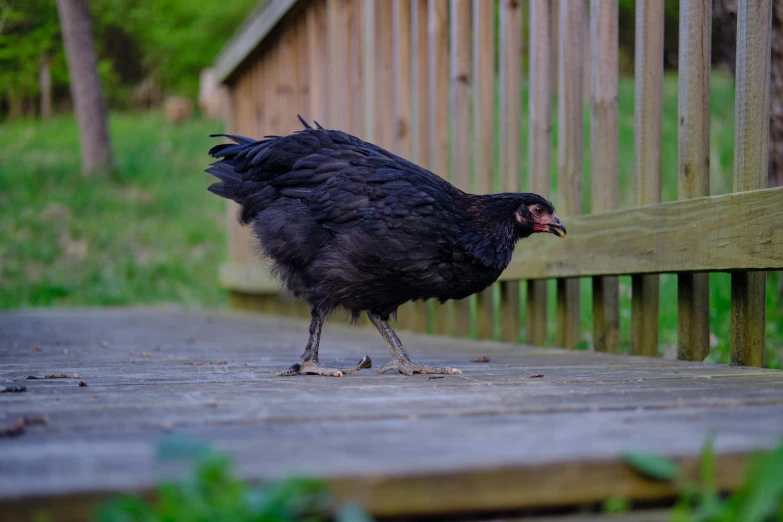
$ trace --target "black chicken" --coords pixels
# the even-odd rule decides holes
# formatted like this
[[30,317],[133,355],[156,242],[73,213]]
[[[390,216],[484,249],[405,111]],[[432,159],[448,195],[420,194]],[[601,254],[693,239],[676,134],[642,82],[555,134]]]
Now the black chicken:
[[409,376],[415,373],[462,373],[454,368],[435,367],[413,363],[387,320],[407,301],[436,298],[440,300],[463,299],[492,285],[509,263],[517,240],[538,232],[549,232],[563,238],[567,232],[549,201],[534,193],[476,195],[465,193],[438,176],[379,147],[339,131],[311,127],[300,117],[305,129],[283,137],[270,136],[260,142],[241,136],[224,135],[235,143],[216,145],[208,153],[219,159],[206,171],[222,180],[208,187],[211,192],[241,204],[240,223],[251,224],[265,255],[272,259],[273,271],[290,292],[308,303],[312,317],[309,340],[300,361],[278,375],[312,374],[338,376],[372,366],[367,356],[354,368],[336,368],[320,365],[318,354],[321,329],[326,316],[341,306],[357,318],[364,311],[386,341],[393,360],[376,371],[381,373],[394,369]]

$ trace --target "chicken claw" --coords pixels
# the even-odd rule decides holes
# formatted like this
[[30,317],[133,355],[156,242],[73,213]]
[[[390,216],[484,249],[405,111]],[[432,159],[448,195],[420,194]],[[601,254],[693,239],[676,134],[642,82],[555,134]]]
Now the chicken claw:
[[393,360],[375,371],[378,373],[383,373],[396,368],[400,373],[410,376],[415,373],[428,374],[456,374],[463,373],[458,369],[454,368],[436,367],[418,364],[412,362],[398,337],[386,320],[374,313],[368,313],[369,319],[378,330],[386,342],[388,348]]
[[372,367],[372,362],[369,356],[364,356],[359,362],[355,368],[340,368],[325,366],[321,365],[317,360],[302,361],[294,364],[287,370],[277,371],[276,376],[292,376],[302,374],[311,374],[324,376],[341,377],[346,374],[353,373],[363,369]]
[[393,360],[380,368],[375,370],[375,372],[381,374],[391,370],[396,369],[399,373],[410,376],[416,373],[425,374],[462,374],[461,370],[455,368],[437,367],[419,364],[414,363],[410,361],[403,361]]

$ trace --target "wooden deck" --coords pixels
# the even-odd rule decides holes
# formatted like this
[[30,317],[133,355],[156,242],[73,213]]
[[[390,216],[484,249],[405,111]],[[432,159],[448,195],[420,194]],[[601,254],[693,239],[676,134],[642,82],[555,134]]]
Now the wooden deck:
[[[736,484],[750,451],[773,446],[783,434],[783,372],[420,336],[401,334],[414,360],[461,368],[465,374],[440,378],[362,372],[340,378],[307,377],[277,378],[273,372],[297,360],[306,339],[307,325],[298,320],[239,314],[151,310],[106,309],[29,311],[0,314],[0,387],[26,386],[26,392],[0,394],[0,429],[12,426],[18,417],[47,416],[47,424],[27,426],[20,436],[0,438],[0,520],[25,520],[33,509],[49,508],[55,520],[78,519],[94,498],[116,490],[148,490],[161,475],[154,456],[160,438],[171,432],[195,436],[235,455],[241,475],[254,480],[297,474],[328,477],[340,497],[360,500],[376,515],[457,514],[578,505],[620,495],[641,499],[669,498],[670,487],[639,478],[622,464],[621,453],[628,450],[659,452],[692,462],[708,433],[714,432],[719,453],[719,481],[728,488]],[[389,358],[380,335],[369,329],[334,324],[325,329],[320,358],[326,363],[353,364],[367,353],[378,367]],[[77,373],[79,378],[30,380],[26,377]],[[485,355],[489,363],[470,362]]]

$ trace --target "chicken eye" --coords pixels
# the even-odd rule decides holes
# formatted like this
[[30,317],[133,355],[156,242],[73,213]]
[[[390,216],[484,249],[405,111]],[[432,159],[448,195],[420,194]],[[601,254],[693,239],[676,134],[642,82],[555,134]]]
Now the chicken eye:
[[540,205],[536,205],[534,209],[535,214],[538,216],[539,216],[543,215],[544,211],[544,210]]

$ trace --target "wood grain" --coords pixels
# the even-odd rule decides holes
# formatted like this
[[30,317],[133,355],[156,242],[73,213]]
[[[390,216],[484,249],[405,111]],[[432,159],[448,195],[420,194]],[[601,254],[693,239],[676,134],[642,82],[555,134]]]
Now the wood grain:
[[[496,171],[494,153],[495,121],[495,2],[473,0],[472,36],[473,84],[473,118],[474,162],[473,191],[482,194],[494,192]],[[495,321],[495,296],[499,289],[496,284],[481,292],[476,298],[477,306],[476,334],[482,338],[493,338]]]
[[[559,9],[558,80],[558,213],[561,217],[577,215],[582,213],[583,84],[582,69],[584,3],[579,1],[560,0]],[[557,281],[557,329],[556,342],[558,346],[573,348],[580,339],[580,290],[578,280]]]
[[377,2],[374,7],[375,14],[374,25],[374,31],[370,34],[375,41],[375,62],[374,66],[375,82],[373,94],[373,103],[377,105],[375,117],[375,143],[389,151],[394,147],[395,137],[393,119],[394,95],[392,87],[396,80],[393,75],[393,58],[392,3],[388,2]]
[[[741,191],[759,189],[766,186],[768,165],[770,66],[770,42],[772,1],[768,0],[749,1],[739,0],[738,7],[735,106],[734,191]],[[733,274],[732,279],[732,353],[731,358],[732,364],[760,366],[765,362],[765,303],[766,273],[751,274]]]
[[394,114],[394,153],[406,159],[411,159],[411,90],[412,86],[411,71],[411,0],[393,0],[393,15],[392,19],[393,41],[393,74],[395,80],[392,85],[394,96],[393,108]]
[[[613,0],[590,3],[589,25],[590,75],[590,112],[591,194],[592,212],[599,213],[617,209],[619,205],[618,148],[618,76],[619,72],[618,57],[618,2]],[[596,351],[616,352],[620,340],[619,319],[619,282],[616,276],[594,278],[592,282],[593,290],[593,343]]]
[[[695,0],[682,0],[680,4],[679,50],[678,81],[679,85],[678,180],[679,198],[684,199],[709,195],[710,127],[710,92],[712,7],[710,2]],[[709,275],[705,273],[691,273],[678,275],[678,359],[702,361],[710,351],[709,306]]]
[[[657,0],[639,0],[636,4],[636,41],[635,50],[634,173],[636,184],[636,203],[640,206],[661,202],[661,184],[663,68],[664,4]],[[632,298],[632,323],[631,342],[633,353],[655,355],[658,349],[659,291],[658,275],[634,276],[633,289],[645,292]]]
[[[451,183],[468,193],[471,189],[472,142],[471,137],[471,91],[473,82],[471,64],[471,0],[451,0],[450,5],[450,76],[450,84],[449,97],[450,101],[451,149]],[[448,330],[456,336],[467,337],[471,332],[471,299],[464,299],[453,303],[452,325]]]
[[[551,121],[552,73],[550,66],[552,55],[552,22],[549,2],[545,0],[530,0],[530,46],[530,70],[528,164],[528,190],[549,198],[551,190]],[[547,287],[545,281],[534,280],[527,283],[526,322],[526,340],[529,344],[542,345],[547,339]]]
[[[414,57],[411,52],[413,35],[412,4],[411,0],[393,0],[392,34],[393,40],[393,72],[395,80],[392,85],[393,93],[393,109],[394,141],[392,151],[396,154],[413,161],[412,97],[413,85],[412,69],[414,64]],[[402,329],[409,330],[414,330],[417,322],[417,314],[426,312],[417,310],[417,305],[413,303],[408,303],[399,308],[397,325]]]
[[307,119],[326,123],[326,101],[328,85],[326,68],[327,64],[326,15],[326,7],[325,0],[314,0],[305,12],[307,32],[307,42],[310,84],[311,84],[310,101],[310,107]]
[[[715,435],[719,485],[734,489],[742,475],[748,454],[777,444],[783,425],[783,373],[778,371],[527,347],[516,345],[411,335],[402,337],[414,360],[461,367],[465,373],[439,380],[362,372],[341,378],[275,378],[274,371],[296,360],[307,337],[307,321],[253,314],[189,312],[163,308],[24,311],[0,314],[0,380],[27,385],[25,394],[0,394],[0,426],[21,416],[49,415],[46,426],[30,426],[22,436],[4,440],[0,461],[0,520],[30,520],[33,509],[49,509],[53,521],[85,519],[90,503],[114,491],[148,491],[159,479],[175,477],[178,470],[154,459],[159,440],[166,434],[200,440],[232,455],[239,477],[253,482],[293,475],[328,478],[339,499],[361,501],[375,517],[494,513],[502,510],[576,506],[619,495],[633,500],[669,499],[676,493],[670,486],[642,479],[622,462],[623,453],[631,450],[665,454],[682,460],[690,472],[697,469],[696,461],[706,435]],[[375,330],[331,323],[324,330],[320,360],[347,365],[365,354],[382,363],[390,356]],[[76,372],[89,386],[80,388],[74,380],[25,380],[25,375]],[[491,362],[476,365],[468,361],[486,355]]]
[[350,125],[350,94],[348,89],[346,88],[350,81],[350,38],[349,25],[351,5],[351,0],[326,0],[327,30],[327,51],[328,97],[327,111],[328,121],[321,123],[328,128],[335,129],[344,129]]
[[[428,92],[428,142],[429,151],[427,168],[439,176],[448,179],[449,147],[449,99],[448,95],[449,81],[449,69],[448,0],[429,0],[427,10]],[[429,317],[428,330],[441,334],[448,334],[453,321],[451,317],[452,305],[448,308],[432,300],[428,303]]]
[[[520,192],[521,165],[520,160],[521,134],[521,91],[523,48],[523,8],[517,0],[500,0],[499,7],[500,42],[499,47],[499,83],[500,103],[502,108],[499,112],[499,141],[500,157],[498,169],[501,180],[502,190],[506,192]],[[514,342],[520,339],[520,283],[508,282],[500,285],[501,297],[501,339]]]
[[[501,280],[536,279],[555,277],[578,277],[602,275],[648,274],[685,272],[783,269],[783,187],[756,191],[693,199],[563,219],[569,234],[563,241],[549,235],[536,235],[521,242]],[[752,214],[747,213],[748,208],[755,208]]]
[[[425,168],[429,167],[428,120],[429,110],[428,87],[428,66],[429,62],[428,41],[428,0],[412,0],[411,9],[412,62],[411,73],[412,88],[411,95],[411,160]],[[414,310],[406,315],[412,321],[404,328],[419,332],[426,331],[430,323],[429,316],[430,312],[426,303],[418,302],[406,305]]]

